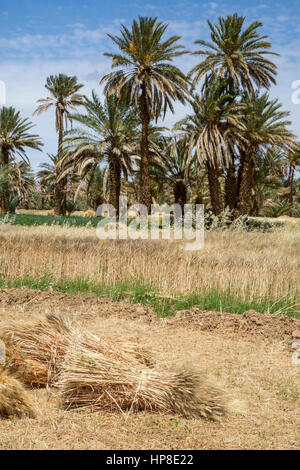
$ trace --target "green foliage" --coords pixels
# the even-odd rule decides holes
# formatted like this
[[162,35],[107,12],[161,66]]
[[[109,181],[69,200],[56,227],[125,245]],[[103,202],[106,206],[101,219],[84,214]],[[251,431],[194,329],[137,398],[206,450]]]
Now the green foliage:
[[232,83],[235,88],[241,87],[250,91],[254,90],[254,84],[262,87],[269,88],[271,84],[275,84],[276,69],[276,65],[265,57],[268,55],[279,55],[270,51],[271,43],[267,40],[268,36],[260,36],[258,30],[263,24],[257,21],[244,28],[245,18],[236,13],[233,15],[228,15],[225,17],[219,17],[217,23],[213,24],[207,20],[210,29],[211,37],[211,43],[201,40],[196,40],[194,44],[198,44],[203,48],[193,53],[205,58],[192,69],[191,73],[194,77],[196,84],[205,74],[209,80],[213,80],[216,75],[226,79],[228,83]]
[[96,228],[101,218],[94,217],[90,218],[86,218],[79,216],[69,216],[71,217],[63,216],[57,217],[53,216],[49,216],[29,214],[18,214],[12,217],[7,218],[2,214],[0,214],[0,222],[6,220],[6,223],[9,223],[13,225],[30,226],[49,226],[84,227],[92,227]]
[[[42,145],[43,145],[38,135],[31,134],[31,131],[34,126],[27,118],[22,118],[19,112],[12,107],[2,107],[0,110],[0,151],[2,154],[2,159],[7,151],[8,158],[15,158],[19,156],[25,160],[27,160],[26,153],[26,148],[31,148],[41,150]],[[9,163],[5,161],[2,163]]]
[[296,203],[294,209],[293,207],[292,213],[293,217],[295,217],[300,218],[300,203]]
[[300,314],[299,307],[293,298],[275,299],[256,299],[242,300],[237,294],[228,291],[212,290],[205,290],[201,292],[196,292],[188,295],[178,294],[169,295],[158,292],[150,286],[142,283],[143,282],[133,284],[130,281],[112,286],[101,285],[94,283],[89,280],[84,278],[56,281],[48,269],[42,278],[38,280],[28,277],[12,280],[0,279],[0,287],[28,287],[34,289],[46,290],[51,289],[73,295],[84,294],[100,297],[107,297],[115,301],[124,301],[147,306],[154,310],[160,317],[170,317],[175,315],[178,310],[187,310],[196,307],[203,310],[241,314],[248,310],[253,309],[258,312],[275,314],[279,313],[294,317],[300,318]]
[[105,93],[114,93],[140,111],[140,98],[143,88],[147,97],[146,104],[148,113],[158,120],[161,114],[165,115],[168,108],[174,113],[172,101],[178,100],[183,104],[187,97],[188,82],[184,73],[170,62],[175,58],[186,53],[183,46],[177,44],[180,37],[175,36],[165,39],[164,35],[168,26],[155,18],[139,17],[138,21],[134,20],[130,30],[123,25],[121,29],[121,36],[108,35],[119,48],[119,54],[113,54],[107,53],[103,55],[112,58],[112,68],[117,69],[102,78],[101,83],[105,85]]

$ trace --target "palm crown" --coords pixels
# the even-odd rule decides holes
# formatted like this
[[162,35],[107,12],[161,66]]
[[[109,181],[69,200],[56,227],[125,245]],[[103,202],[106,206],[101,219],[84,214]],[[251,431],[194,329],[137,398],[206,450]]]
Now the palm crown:
[[112,158],[118,159],[125,172],[131,165],[131,155],[134,153],[135,147],[137,120],[134,111],[123,104],[117,104],[116,96],[107,97],[103,105],[94,91],[91,99],[85,98],[84,102],[87,114],[77,114],[71,115],[72,121],[78,123],[81,127],[71,130],[65,140],[65,147],[68,151],[65,161],[72,159],[75,160],[81,174],[87,168],[94,164],[98,164],[100,160],[105,159],[108,161]]
[[244,110],[243,104],[232,102],[231,97],[226,90],[226,82],[218,78],[214,78],[211,83],[207,83],[201,95],[193,94],[194,99],[191,103],[193,108],[194,113],[186,117],[175,126],[175,129],[180,131],[189,142],[190,156],[195,151],[194,155],[198,158],[199,162],[208,161],[213,165],[220,165],[224,166],[230,162],[234,145],[243,140],[244,125],[241,120]]
[[143,87],[146,95],[147,111],[158,119],[161,113],[165,114],[168,108],[173,112],[172,101],[177,100],[184,102],[186,98],[187,88],[187,80],[182,71],[170,63],[175,57],[185,53],[183,46],[176,44],[180,37],[175,36],[163,41],[163,36],[167,28],[167,25],[157,21],[157,18],[146,18],[140,17],[138,22],[134,19],[131,32],[122,24],[121,37],[108,35],[119,47],[121,54],[104,54],[112,59],[112,67],[119,69],[106,75],[102,78],[101,83],[106,83],[104,90],[110,94],[115,93],[138,108],[140,104],[140,97]]
[[246,109],[244,117],[245,128],[245,135],[248,143],[255,148],[261,147],[262,150],[270,146],[275,146],[288,151],[295,149],[296,144],[294,135],[287,127],[292,123],[288,120],[289,112],[282,111],[281,106],[277,99],[270,100],[268,93],[263,93],[260,97],[257,93],[255,94],[251,93],[245,97],[245,103]]
[[20,113],[16,111],[13,107],[3,107],[0,111],[0,146],[2,157],[2,163],[7,164],[9,159],[18,156],[27,161],[26,154],[26,147],[40,150],[43,145],[38,135],[31,134],[31,129],[35,126],[26,118],[21,118]]
[[194,53],[205,57],[203,61],[192,69],[191,73],[194,77],[196,84],[206,73],[210,79],[215,75],[228,79],[236,86],[240,86],[253,92],[253,83],[260,87],[269,88],[272,83],[275,85],[276,65],[265,57],[267,55],[279,55],[270,51],[271,45],[267,36],[260,36],[257,30],[263,24],[259,22],[253,23],[243,30],[245,18],[235,14],[230,15],[225,18],[219,16],[219,22],[213,25],[209,20],[208,23],[211,34],[211,43],[201,40],[195,41],[195,44],[203,45],[205,49],[199,50]]
[[36,110],[34,114],[38,115],[46,111],[51,107],[56,106],[56,132],[60,131],[67,127],[67,124],[69,109],[74,110],[82,104],[82,96],[76,92],[84,86],[77,83],[77,76],[70,77],[60,73],[58,76],[51,76],[47,78],[45,88],[49,91],[51,96],[36,102],[41,103]]

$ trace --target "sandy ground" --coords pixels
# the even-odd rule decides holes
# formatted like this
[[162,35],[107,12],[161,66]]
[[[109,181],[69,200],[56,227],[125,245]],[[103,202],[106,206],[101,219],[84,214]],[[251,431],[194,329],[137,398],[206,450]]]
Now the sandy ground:
[[157,320],[155,314],[145,307],[115,303],[106,300],[67,296],[63,294],[14,289],[0,291],[0,323],[10,318],[37,318],[49,313],[64,313],[100,336],[113,336],[134,337],[151,349],[156,360],[175,368],[190,367],[201,370],[222,386],[231,398],[242,402],[242,412],[231,412],[221,423],[182,419],[178,416],[143,413],[132,414],[126,418],[119,413],[66,412],[59,409],[59,403],[53,390],[32,391],[38,408],[37,419],[0,420],[0,449],[210,449],[296,449],[300,447],[300,410],[299,404],[300,366],[293,363],[291,346],[293,338],[300,326],[300,320],[271,319],[252,312],[242,317],[196,311],[180,313],[175,320]]

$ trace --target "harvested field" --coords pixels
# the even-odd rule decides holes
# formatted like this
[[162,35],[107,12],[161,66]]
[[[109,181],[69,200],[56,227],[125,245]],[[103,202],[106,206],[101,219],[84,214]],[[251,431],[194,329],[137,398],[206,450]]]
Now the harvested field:
[[21,280],[25,278],[40,280],[48,276],[58,281],[81,279],[98,284],[113,286],[121,282],[142,282],[150,285],[164,293],[189,293],[212,289],[231,292],[243,299],[272,299],[276,301],[289,297],[294,304],[299,304],[300,264],[298,253],[300,244],[300,231],[284,229],[273,233],[262,233],[226,232],[210,232],[206,234],[205,247],[199,252],[186,252],[183,243],[168,241],[127,240],[121,241],[99,241],[94,230],[85,228],[40,227],[25,227],[3,226],[0,232],[1,251],[0,258],[0,278],[7,280]]
[[[181,369],[191,366],[202,371],[226,390],[232,400],[241,402],[241,412],[233,411],[219,423],[195,419],[184,419],[172,414],[138,412],[129,414],[126,418],[119,412],[98,411],[92,414],[87,411],[63,411],[58,408],[58,399],[53,391],[37,390],[31,392],[37,409],[37,420],[26,418],[0,421],[0,449],[190,449],[297,449],[300,443],[299,384],[299,365],[293,364],[291,344],[293,340],[292,333],[300,328],[296,319],[287,319],[287,325],[282,334],[267,335],[266,331],[272,329],[272,318],[266,317],[266,326],[259,325],[262,315],[255,314],[256,321],[253,328],[248,327],[242,330],[237,327],[238,318],[223,314],[222,324],[216,325],[218,315],[214,313],[192,312],[178,315],[177,320],[156,319],[151,310],[144,307],[116,303],[85,297],[70,297],[60,294],[17,289],[9,290],[0,291],[0,323],[12,319],[43,319],[46,312],[67,315],[100,336],[104,333],[108,336],[138,337],[143,346],[152,350],[156,361]],[[274,317],[274,328],[276,332],[280,331],[276,326],[279,319]],[[190,321],[189,316],[198,317],[201,321]]]

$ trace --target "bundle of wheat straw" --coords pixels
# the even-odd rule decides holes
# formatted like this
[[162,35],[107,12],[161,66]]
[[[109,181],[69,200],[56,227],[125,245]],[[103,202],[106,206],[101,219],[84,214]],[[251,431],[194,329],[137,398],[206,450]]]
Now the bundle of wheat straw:
[[22,321],[14,321],[0,327],[0,338],[6,343],[6,368],[15,374],[27,384],[33,387],[53,386],[57,381],[67,348],[80,337],[82,344],[91,350],[101,352],[112,358],[129,357],[130,361],[136,360],[137,363],[142,363],[148,366],[152,364],[151,354],[145,349],[134,342],[117,338],[105,339],[99,338],[86,330],[82,330],[72,325],[69,319],[65,319],[59,316],[50,315],[44,320],[40,320],[33,323]]
[[27,384],[36,387],[41,387],[53,384],[58,369],[63,360],[64,355],[70,342],[71,326],[66,319],[56,316],[50,315],[44,320],[40,320],[33,323],[26,321],[13,321],[5,325],[1,325],[0,336],[6,345],[6,368],[15,374]]
[[135,361],[113,358],[109,354],[92,351],[79,342],[71,345],[66,355],[61,376],[58,385],[61,391],[61,401],[64,409],[73,409],[85,407],[91,410],[125,410],[130,411],[145,410],[156,412],[177,413],[185,417],[217,419],[225,413],[225,405],[222,392],[207,382],[198,374],[191,372],[177,372],[138,367]]
[[35,417],[35,412],[33,403],[29,393],[25,390],[23,386],[17,379],[10,375],[0,365],[0,418],[6,418],[14,416],[21,417]]

